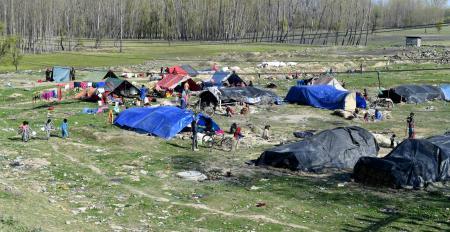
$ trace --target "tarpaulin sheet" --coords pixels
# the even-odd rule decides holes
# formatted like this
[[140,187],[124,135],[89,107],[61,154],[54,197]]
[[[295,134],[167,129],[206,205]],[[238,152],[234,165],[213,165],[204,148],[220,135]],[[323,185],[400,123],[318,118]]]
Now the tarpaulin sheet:
[[450,84],[446,84],[448,85],[441,85],[440,87],[443,94],[443,96],[444,100],[449,101],[450,101]]
[[220,98],[223,103],[230,102],[244,102],[250,104],[269,104],[277,102],[279,98],[276,94],[270,91],[261,89],[254,87],[232,87],[228,88],[223,88],[219,89],[220,93]]
[[325,169],[349,169],[353,167],[360,157],[367,156],[376,156],[379,150],[378,143],[372,134],[363,128],[354,126],[350,127],[341,127],[324,131],[298,142],[275,147],[262,153],[260,157],[255,161],[255,165],[260,166],[271,166],[279,168],[285,168],[293,170],[308,171],[321,171]]
[[386,186],[397,188],[409,186],[416,187],[422,187],[428,183],[450,179],[450,134],[446,134],[425,139],[409,139],[404,141],[399,145],[389,154],[383,158],[363,157],[356,164],[354,170],[354,175],[355,181],[371,185]]
[[367,104],[365,98],[359,93],[357,93],[356,96],[356,104],[357,108],[364,109],[368,108],[367,107]]
[[231,74],[230,72],[226,72],[218,71],[214,73],[209,83],[213,86],[222,86],[222,83],[227,80],[227,79]]
[[192,122],[193,118],[193,113],[173,106],[160,106],[162,107],[136,108],[128,109],[119,114],[115,121],[115,124],[124,127],[138,131],[151,134],[166,139],[170,139],[172,138]]
[[381,97],[386,98],[391,98],[395,103],[399,103],[403,101],[409,103],[421,103],[432,100],[439,100],[443,98],[441,88],[429,85],[402,85],[391,89],[382,91]]
[[192,66],[188,65],[181,65],[181,68],[187,72],[189,76],[194,77],[198,75],[198,73]]
[[346,97],[349,93],[345,91],[338,90],[332,86],[326,85],[316,85],[314,86],[295,86],[291,87],[285,99],[287,101],[291,103],[295,103],[312,106],[318,108],[333,110],[338,109],[345,109]]
[[[119,114],[114,123],[118,126],[128,129],[135,130],[139,132],[152,134],[165,139],[170,139],[180,132],[191,123],[194,118],[193,112],[181,109],[177,107],[169,106],[162,106],[158,107],[130,108]],[[199,114],[198,117],[198,126],[205,126],[205,119],[211,119],[212,125],[212,129],[216,131],[220,130],[220,127],[212,119],[205,115]]]
[[67,82],[71,81],[70,77],[70,73],[71,69],[70,67],[62,67],[56,66],[54,67],[53,68],[53,80],[56,82]]

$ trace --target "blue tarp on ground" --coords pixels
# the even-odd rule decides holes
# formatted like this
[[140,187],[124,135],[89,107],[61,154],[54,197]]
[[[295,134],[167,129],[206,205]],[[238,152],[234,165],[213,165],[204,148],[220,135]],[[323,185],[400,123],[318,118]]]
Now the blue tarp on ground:
[[287,101],[291,103],[296,103],[305,105],[309,105],[314,107],[328,109],[332,110],[345,108],[345,100],[348,92],[335,89],[334,87],[326,85],[317,85],[313,86],[295,86],[291,87],[285,99]]
[[450,101],[450,84],[448,84],[440,86],[441,89],[444,97],[444,100],[449,101]]
[[62,67],[56,66],[54,67],[53,68],[53,81],[56,82],[69,82],[71,81],[70,77],[70,73],[71,69],[70,67]]
[[[114,123],[119,126],[127,129],[131,129],[143,133],[147,133],[166,139],[170,139],[191,124],[194,116],[193,112],[181,109],[177,107],[169,106],[162,106],[160,107],[154,107],[134,108],[128,109],[119,114]],[[209,117],[203,115],[199,115],[199,125],[205,125],[204,120]],[[220,130],[217,124],[211,119],[213,128],[215,130]]]

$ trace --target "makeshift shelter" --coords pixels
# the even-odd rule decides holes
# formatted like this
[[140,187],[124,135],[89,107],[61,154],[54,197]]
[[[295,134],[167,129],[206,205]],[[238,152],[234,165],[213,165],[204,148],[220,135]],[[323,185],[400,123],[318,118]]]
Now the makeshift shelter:
[[194,82],[191,77],[187,76],[169,74],[165,74],[167,75],[164,75],[163,79],[158,82],[157,82],[156,86],[164,90],[173,90],[178,86],[183,87],[185,83],[189,83],[189,89],[192,91],[200,91],[201,87]]
[[436,136],[425,139],[409,139],[404,141],[399,145],[389,154],[383,158],[363,157],[355,164],[353,176],[355,181],[370,185],[386,186],[396,188],[409,186],[416,187],[422,187],[428,183],[447,180],[450,180],[450,133],[444,135]]
[[[141,133],[147,133],[166,139],[171,139],[185,128],[189,126],[194,118],[193,112],[181,109],[177,107],[169,106],[161,106],[159,107],[154,107],[134,108],[128,109],[119,114],[114,123],[122,128],[134,130]],[[215,130],[220,130],[219,126],[210,118],[204,115],[199,115],[199,120],[198,125],[205,125],[205,119],[211,119],[213,128]]]
[[89,88],[85,89],[84,89],[74,97],[75,99],[79,100],[92,101],[96,101],[100,99],[97,94],[97,89],[92,87]]
[[222,87],[224,83],[225,83],[230,86],[237,86],[242,84],[243,82],[245,86],[245,82],[234,72],[232,73],[225,71],[216,71],[208,82],[204,82],[204,86],[209,87],[215,86],[220,87]]
[[312,106],[318,108],[328,109],[331,110],[342,109],[350,112],[355,110],[357,106],[356,101],[356,94],[345,91],[338,90],[332,86],[326,85],[315,85],[313,86],[295,86],[291,87],[285,99],[287,101],[291,103],[295,103]]
[[119,78],[114,78],[110,77],[105,80],[105,91],[116,94],[116,95],[129,98],[138,97],[140,92],[140,90],[129,82],[125,80],[123,80]]
[[179,66],[175,66],[168,68],[168,74],[178,75],[182,75],[183,76],[188,75],[188,72],[181,67]]
[[441,88],[429,85],[402,85],[387,90],[383,90],[379,97],[386,98],[390,98],[395,103],[405,102],[408,103],[422,103],[428,101],[435,100],[439,100],[443,98]]
[[118,76],[111,70],[109,70],[105,76],[104,75],[103,79],[112,78],[118,78]]
[[446,84],[448,85],[444,85],[440,86],[443,96],[443,99],[447,101],[450,101],[450,84]]
[[199,94],[201,105],[212,105],[217,106],[220,102],[223,104],[233,103],[238,102],[242,102],[250,104],[267,104],[278,103],[282,100],[274,93],[270,91],[261,89],[254,87],[248,87],[237,87],[223,88],[211,87],[204,91]]
[[255,161],[255,165],[260,166],[271,166],[279,168],[286,168],[291,170],[308,171],[321,171],[325,169],[349,169],[353,167],[360,157],[367,156],[376,156],[379,150],[378,143],[372,134],[363,128],[353,126],[351,127],[341,127],[323,131],[317,134],[295,143],[280,146],[264,151],[259,158]]
[[226,79],[226,80],[230,86],[237,86],[242,84],[242,82],[245,86],[246,85],[244,81],[234,72]]
[[199,74],[192,66],[185,64],[187,65],[181,65],[181,68],[187,72],[189,76],[194,77],[195,77]]
[[324,77],[316,77],[305,80],[296,81],[298,86],[303,85],[328,85],[333,87],[339,90],[343,91],[347,91],[335,78],[327,76],[322,76]]
[[75,80],[74,72],[73,72],[71,67],[67,67],[55,66],[54,68],[53,66],[52,76],[52,80],[55,82],[69,82]]

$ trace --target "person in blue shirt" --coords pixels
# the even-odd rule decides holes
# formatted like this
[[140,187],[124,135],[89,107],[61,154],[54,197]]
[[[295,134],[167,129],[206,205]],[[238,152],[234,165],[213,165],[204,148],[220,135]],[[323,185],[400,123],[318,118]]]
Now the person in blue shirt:
[[68,121],[67,119],[64,119],[62,124],[61,125],[62,138],[67,138],[69,135],[69,130],[68,132],[69,128]]
[[140,100],[142,101],[142,105],[144,105],[145,102],[144,101],[147,95],[148,89],[144,86],[146,85],[142,85],[140,91]]
[[381,110],[380,112],[377,108],[375,111],[375,120],[379,121],[383,120],[383,116],[381,112]]

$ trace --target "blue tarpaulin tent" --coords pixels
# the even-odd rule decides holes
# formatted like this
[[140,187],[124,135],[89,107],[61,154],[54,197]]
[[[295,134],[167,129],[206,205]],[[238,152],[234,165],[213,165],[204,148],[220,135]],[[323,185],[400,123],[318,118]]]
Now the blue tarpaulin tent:
[[[114,123],[121,127],[134,130],[138,132],[147,133],[166,139],[171,139],[177,134],[185,128],[190,125],[194,117],[194,112],[181,109],[177,107],[169,106],[163,106],[159,107],[154,107],[134,108],[128,109],[119,114]],[[204,120],[209,117],[200,114],[198,125],[200,126],[205,124]],[[220,130],[217,124],[211,119],[212,123],[212,128],[215,130]]]
[[450,101],[450,84],[448,84],[440,86],[441,90],[443,94],[444,100],[449,101]]
[[53,81],[58,82],[67,82],[71,81],[70,75],[71,68],[69,67],[62,67],[57,66],[53,67]]
[[332,86],[326,85],[316,85],[312,86],[293,86],[289,91],[285,99],[287,101],[291,103],[295,103],[312,106],[318,108],[328,109],[332,110],[339,109],[343,109],[349,111],[355,110],[356,106],[356,98],[354,94],[344,91],[338,90]]
[[209,81],[204,82],[204,86],[206,87],[210,87],[215,86],[221,87],[223,82],[227,80],[227,78],[232,74],[229,72],[228,72],[219,71],[215,72]]

